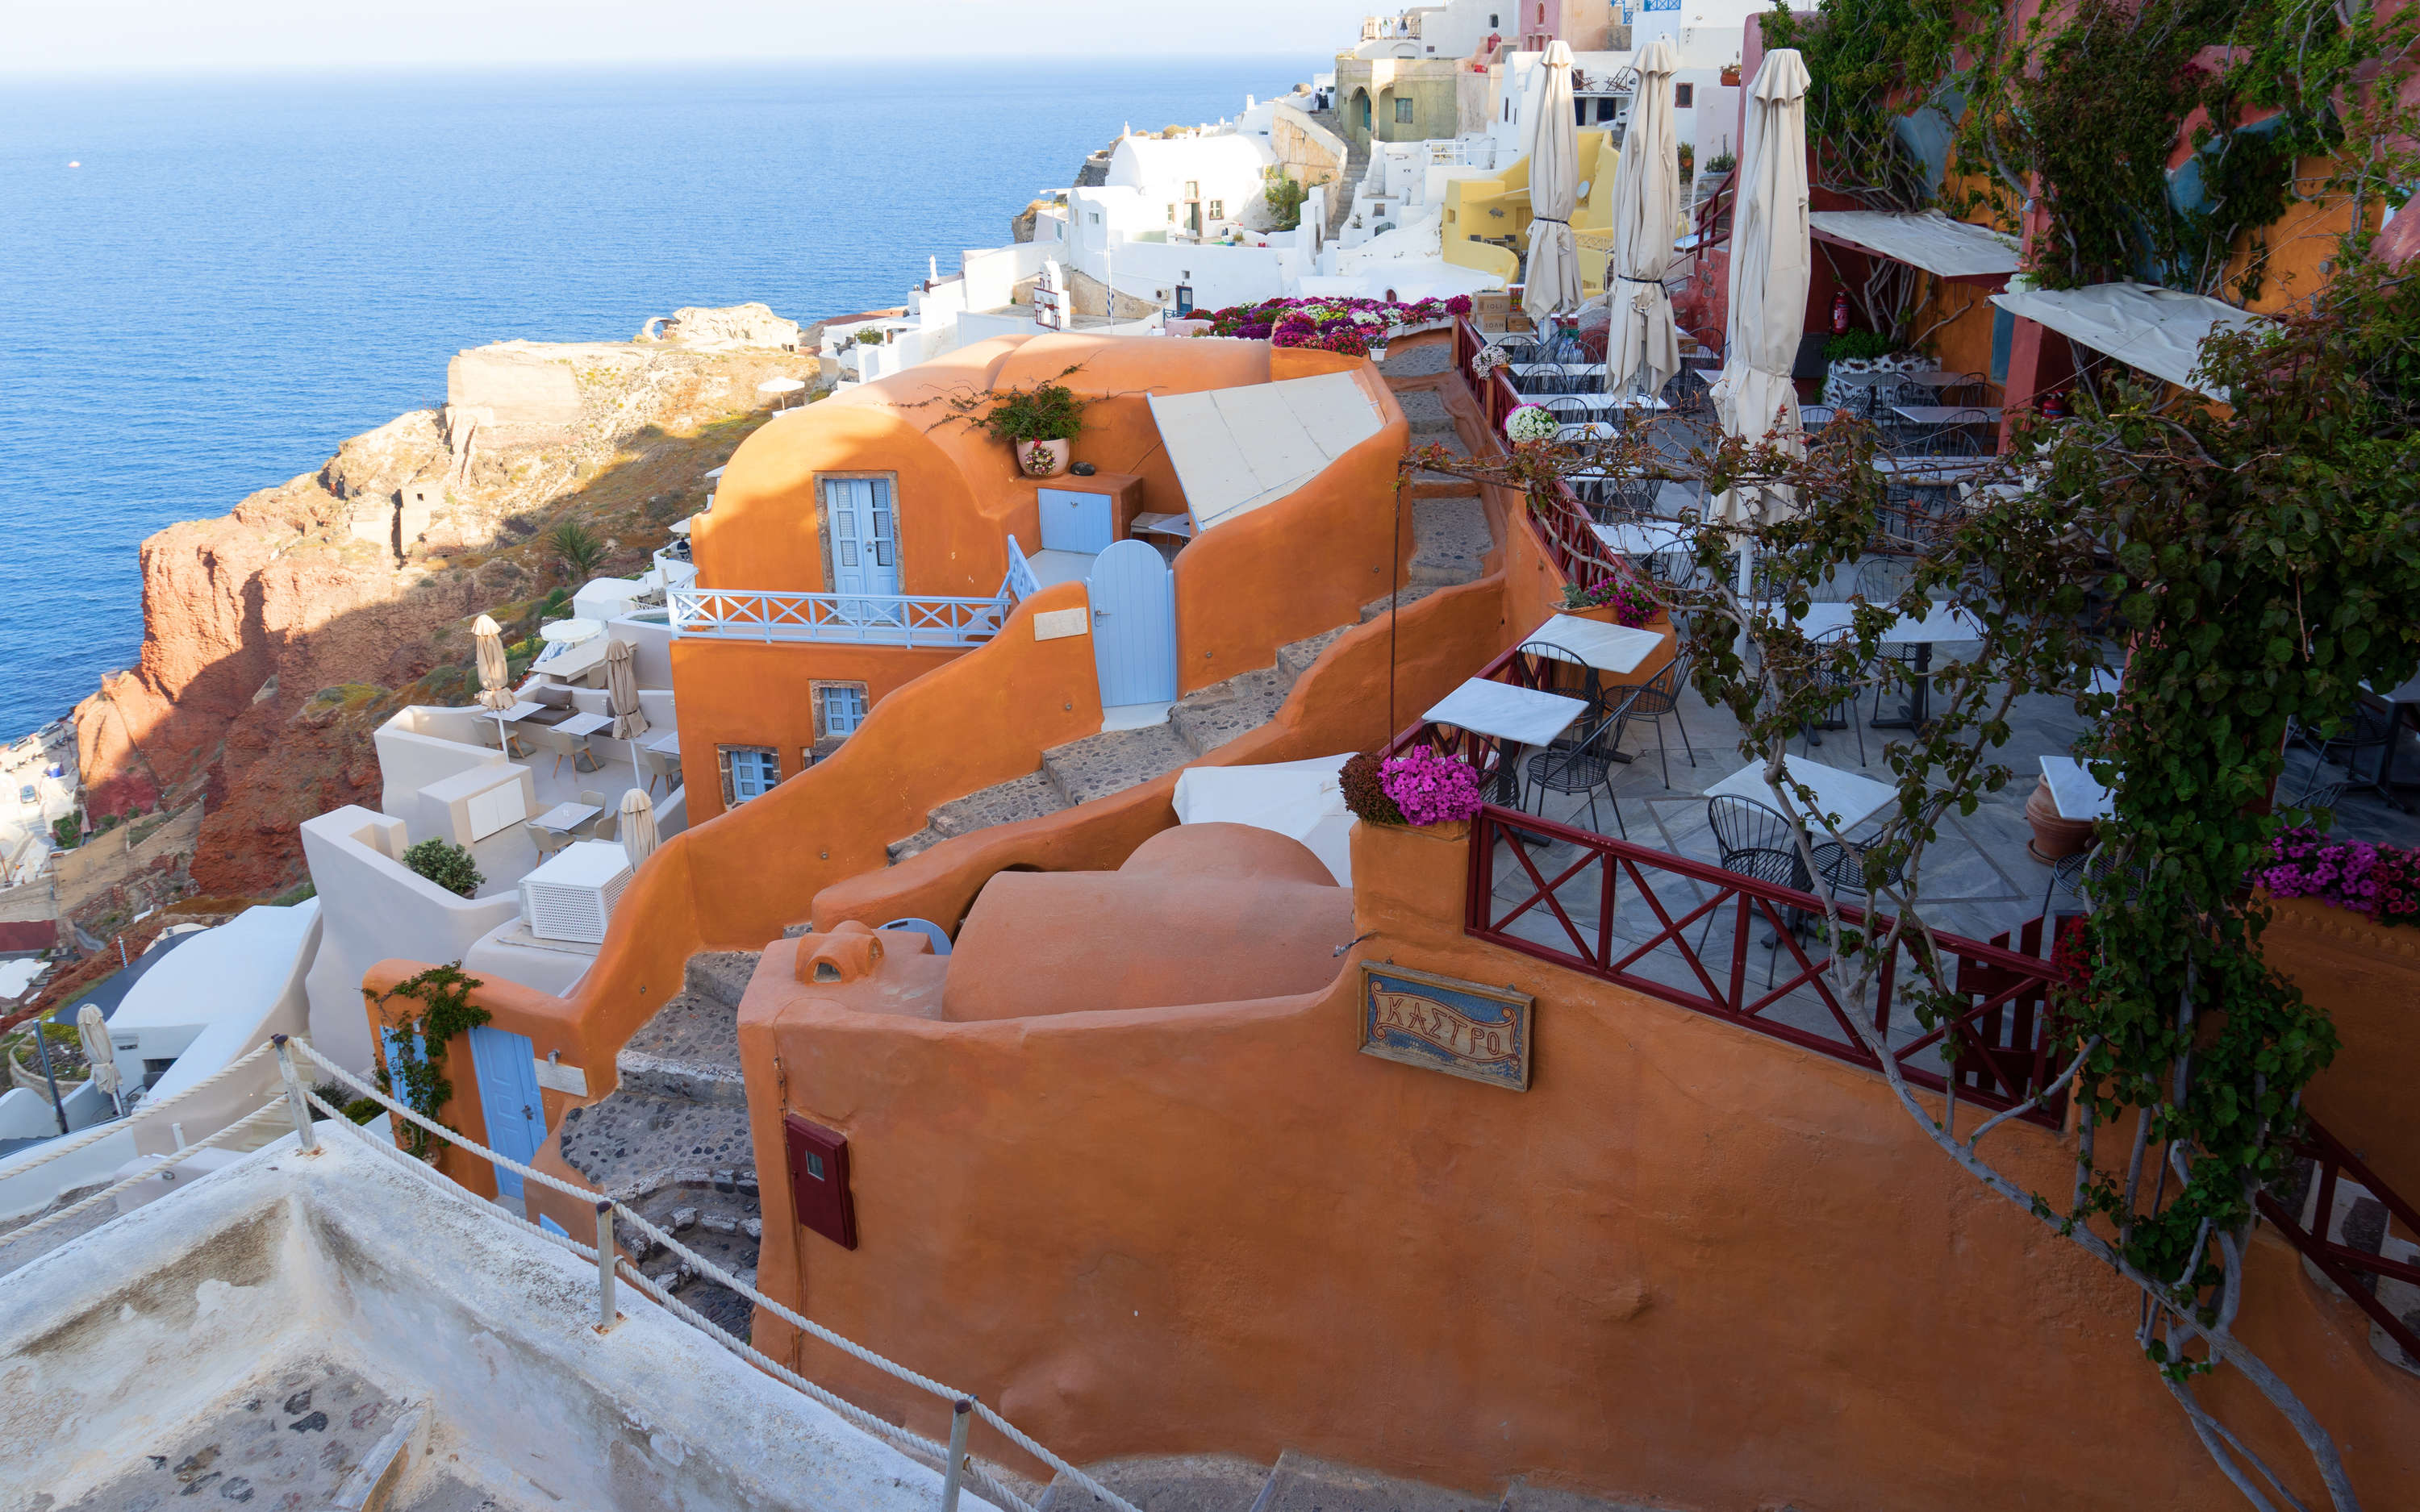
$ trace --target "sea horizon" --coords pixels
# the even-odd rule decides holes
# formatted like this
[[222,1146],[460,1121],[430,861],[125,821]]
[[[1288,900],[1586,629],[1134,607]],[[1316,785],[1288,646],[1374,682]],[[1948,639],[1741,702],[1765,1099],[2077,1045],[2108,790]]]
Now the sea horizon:
[[0,193],[18,212],[0,227],[0,267],[10,269],[18,302],[0,335],[0,594],[27,608],[0,675],[0,740],[64,717],[109,671],[132,666],[142,637],[138,543],[169,523],[223,517],[248,494],[318,469],[345,439],[442,400],[450,355],[494,340],[623,340],[675,307],[759,301],[799,322],[900,303],[933,257],[951,270],[960,249],[1006,243],[1011,217],[1121,131],[1217,120],[1309,78],[1327,58],[1276,54],[1145,59],[1142,71],[1086,59],[1063,65],[826,60],[814,64],[509,66],[11,74],[0,100]]

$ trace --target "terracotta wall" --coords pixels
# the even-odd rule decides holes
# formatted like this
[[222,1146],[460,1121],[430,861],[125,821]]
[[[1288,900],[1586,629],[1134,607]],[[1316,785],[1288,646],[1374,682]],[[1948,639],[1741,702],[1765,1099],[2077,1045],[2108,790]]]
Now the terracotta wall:
[[2420,1123],[2412,1116],[2412,1072],[2420,1062],[2420,929],[2381,926],[2359,915],[2305,899],[2278,901],[2262,942],[2265,960],[2298,987],[2312,1005],[2325,1011],[2338,1032],[2342,1048],[2305,1092],[2305,1105],[2318,1119],[2407,1200],[2420,1201]]
[[[619,1041],[610,1048],[600,1047],[567,1002],[544,993],[502,980],[483,980],[472,993],[472,1002],[489,1011],[491,1026],[528,1037],[538,1059],[557,1052],[564,1066],[586,1067],[600,1057],[609,1067]],[[434,1114],[437,1120],[472,1141],[489,1143],[468,1037],[458,1037],[444,1047],[443,1072],[454,1093]],[[385,1052],[381,1027],[401,1026],[426,1010],[417,999],[401,996],[379,1002],[398,984],[427,968],[423,964],[387,959],[366,971],[364,983],[374,1053],[382,1067]],[[497,1196],[492,1165],[448,1144],[441,1152],[436,1167],[475,1194],[489,1197]],[[540,1089],[545,1125],[550,1132],[559,1129],[566,1110],[595,1100],[601,1090],[592,1083],[588,1097],[573,1097],[551,1088]]]
[[1186,342],[1180,348],[1173,338],[1103,338],[1067,334],[995,338],[861,387],[759,429],[735,454],[720,484],[714,510],[697,520],[691,538],[701,585],[713,588],[825,592],[815,480],[824,474],[861,472],[895,474],[903,591],[919,595],[987,596],[998,591],[1007,567],[1005,538],[1014,532],[1030,553],[1040,548],[1033,483],[1019,476],[1009,449],[952,417],[947,398],[1057,380],[1091,399],[1072,459],[1143,477],[1147,509],[1173,513],[1186,507],[1145,396],[1265,382],[1272,378],[1271,349],[1263,342]]
[[[1493,575],[1477,582],[1441,591],[1405,609],[1392,637],[1384,619],[1357,627],[1338,640],[1306,673],[1269,723],[1213,751],[1197,764],[1207,766],[1260,764],[1378,748],[1392,733],[1492,659],[1512,632],[1503,611],[1500,579]],[[904,917],[924,918],[954,932],[988,879],[1010,867],[1042,871],[1114,870],[1144,839],[1177,823],[1171,804],[1176,773],[1059,814],[989,828],[934,847],[894,867],[862,872],[834,884],[816,896],[812,918],[823,930],[847,918],[876,925]]]
[[[1516,1094],[1357,1055],[1352,975],[1326,992],[1255,1002],[962,1024],[851,1011],[794,984],[778,941],[740,1012],[767,1221],[759,1285],[845,1335],[971,1391],[1071,1458],[1214,1450],[1267,1458],[1289,1447],[1492,1494],[1512,1474],[1680,1507],[1904,1512],[1981,1504],[2204,1512],[2235,1501],[2132,1341],[2134,1303],[2101,1271],[1952,1166],[1869,1073],[1463,937],[1464,845],[1364,825],[1356,843],[1357,952],[1537,995],[1532,1088]],[[2420,1385],[2376,1359],[2350,1305],[2322,1300],[2264,1239],[2243,1324],[2336,1432],[2367,1505],[2405,1504],[2420,1494]],[[794,1110],[849,1137],[860,1247],[846,1252],[790,1222],[777,1114]],[[758,1347],[928,1432],[939,1425],[930,1408],[760,1316]],[[1994,1137],[2020,1180],[2063,1189],[2070,1157],[2052,1134],[2024,1126]],[[2207,1396],[2281,1464],[2275,1420],[2222,1381]]]
[[966,654],[960,650],[777,641],[768,643],[675,637],[671,644],[684,781],[692,820],[710,818],[725,811],[718,747],[727,745],[768,747],[777,750],[783,781],[801,774],[816,738],[814,684],[825,680],[865,684],[869,710],[905,685]]

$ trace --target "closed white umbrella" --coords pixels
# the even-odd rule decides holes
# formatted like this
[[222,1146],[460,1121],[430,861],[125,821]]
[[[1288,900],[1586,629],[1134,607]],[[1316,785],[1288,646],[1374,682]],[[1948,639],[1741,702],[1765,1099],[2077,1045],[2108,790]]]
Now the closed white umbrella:
[[[1726,432],[1753,441],[1769,439],[1803,455],[1796,392],[1791,377],[1803,333],[1809,278],[1810,244],[1804,102],[1809,76],[1798,51],[1784,48],[1767,54],[1752,82],[1739,164],[1730,265],[1730,293],[1724,366],[1712,394]],[[1760,523],[1787,515],[1793,505],[1785,489],[1754,489],[1719,495],[1714,509],[1715,518],[1736,524]]]
[[1679,212],[1677,139],[1673,116],[1673,75],[1680,60],[1669,42],[1658,37],[1637,56],[1636,96],[1612,184],[1611,226],[1613,248],[1608,282],[1607,392],[1621,393],[1641,370],[1652,375],[1650,389],[1658,390],[1680,369],[1677,327],[1663,280],[1673,255],[1674,231]]
[[642,708],[636,679],[632,643],[615,639],[609,644],[606,659],[608,688],[608,711],[614,717],[611,732],[612,738],[628,740],[647,732],[650,727]]
[[115,1058],[115,1048],[103,1015],[97,1006],[88,1002],[79,1007],[77,1026],[92,1080],[99,1090],[111,1098],[117,1112],[123,1114],[124,1106],[118,1096],[122,1083],[121,1072]]
[[1544,54],[1544,82],[1528,145],[1530,198],[1533,216],[1522,308],[1535,320],[1542,321],[1547,314],[1575,308],[1583,296],[1575,242],[1569,222],[1577,201],[1577,144],[1571,79],[1572,53],[1565,41],[1551,41]]
[[644,790],[633,788],[625,792],[619,807],[618,838],[634,871],[658,846],[658,835],[652,800]]
[[483,613],[474,621],[473,627],[476,667],[482,688],[477,701],[484,707],[499,711],[512,707],[516,700],[506,687],[509,673],[505,651],[501,639],[501,628],[491,617]]

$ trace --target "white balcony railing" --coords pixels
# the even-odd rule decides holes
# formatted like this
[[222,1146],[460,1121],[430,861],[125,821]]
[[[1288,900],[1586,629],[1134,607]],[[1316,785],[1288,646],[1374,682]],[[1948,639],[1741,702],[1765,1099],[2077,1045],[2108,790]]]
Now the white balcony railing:
[[1004,598],[835,594],[831,594],[681,588],[667,593],[671,625],[679,635],[765,641],[849,642],[903,646],[969,648],[985,643],[997,634],[1012,605]]

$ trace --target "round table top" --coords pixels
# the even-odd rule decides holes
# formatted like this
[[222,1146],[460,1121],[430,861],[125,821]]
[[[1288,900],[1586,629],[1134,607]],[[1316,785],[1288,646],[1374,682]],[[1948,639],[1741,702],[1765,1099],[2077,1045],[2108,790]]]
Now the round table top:
[[794,378],[775,378],[760,383],[757,388],[758,393],[782,393],[798,392],[807,387],[803,380]]
[[572,618],[549,623],[540,628],[540,637],[551,643],[578,643],[593,638],[603,631],[604,627],[600,621],[584,618]]

